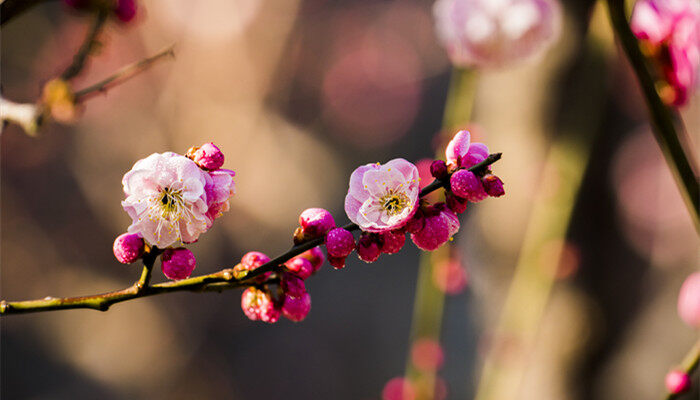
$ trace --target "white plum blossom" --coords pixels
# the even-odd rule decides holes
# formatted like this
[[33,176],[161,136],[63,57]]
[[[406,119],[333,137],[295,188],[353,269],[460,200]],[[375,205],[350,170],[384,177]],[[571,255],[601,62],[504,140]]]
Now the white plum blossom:
[[150,245],[165,248],[178,242],[189,243],[196,241],[200,235],[208,230],[211,225],[213,217],[206,216],[209,209],[205,187],[212,185],[213,181],[209,174],[198,167],[196,163],[184,156],[170,152],[160,154],[156,153],[135,163],[132,169],[124,175],[122,182],[126,198],[122,203],[124,209],[133,220],[128,229],[128,233],[139,233]]
[[559,33],[561,21],[561,10],[557,0],[437,0],[433,9],[438,37],[445,47],[453,64],[462,67],[497,67],[534,56],[550,45]]
[[358,225],[363,231],[374,232],[385,232],[403,227],[415,213],[418,205],[420,189],[419,185],[420,181],[418,170],[414,164],[399,158],[390,161],[383,165],[376,163],[358,167],[351,175],[348,193],[345,200],[345,210],[350,220]]

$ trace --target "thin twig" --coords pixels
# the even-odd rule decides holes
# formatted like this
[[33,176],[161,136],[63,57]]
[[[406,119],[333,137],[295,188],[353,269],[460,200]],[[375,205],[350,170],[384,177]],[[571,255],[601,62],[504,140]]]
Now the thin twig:
[[[611,22],[621,45],[636,75],[645,98],[655,136],[670,167],[677,179],[681,192],[688,207],[696,229],[700,232],[700,186],[698,182],[697,169],[689,151],[685,149],[680,139],[679,134],[684,131],[680,117],[675,111],[663,103],[655,87],[654,81],[647,68],[646,60],[640,49],[636,38],[630,28],[625,13],[624,0],[607,0]],[[676,126],[680,126],[682,128],[677,131]]]
[[127,80],[151,67],[158,61],[168,56],[175,57],[174,48],[173,44],[152,56],[125,67],[103,80],[81,90],[75,91],[75,102],[81,102],[99,93],[104,93],[109,89]]
[[[42,299],[12,302],[4,300],[0,301],[0,315],[15,314],[78,308],[93,309],[103,311],[108,310],[111,305],[132,299],[173,292],[184,291],[204,292],[211,291],[219,292],[228,289],[252,285],[250,280],[267,272],[280,271],[283,263],[296,256],[315,247],[323,244],[324,238],[320,237],[293,247],[283,254],[278,256],[239,279],[235,278],[232,268],[223,269],[215,273],[193,277],[177,281],[172,281],[148,286],[149,272],[143,271],[140,279],[133,285],[122,290],[87,296],[61,298],[47,297]],[[501,158],[501,153],[495,153],[490,155],[483,161],[467,169],[474,172],[481,171]],[[449,177],[444,180],[435,180],[420,191],[420,198],[444,186],[449,182]],[[144,258],[145,268],[152,267],[158,253],[151,251]],[[360,229],[356,224],[348,223],[342,227],[351,231]],[[272,283],[277,282],[277,277],[271,276],[265,283]]]
[[[681,363],[680,369],[689,375],[693,373],[695,369],[697,369],[700,364],[700,340],[698,340],[686,355]],[[670,394],[670,393],[665,396],[665,400],[669,400],[677,398],[678,394]]]
[[83,69],[86,63],[88,57],[98,43],[98,37],[102,30],[107,19],[108,15],[107,10],[101,9],[95,12],[95,19],[82,44],[78,51],[74,56],[71,64],[61,75],[61,79],[68,80],[77,76]]

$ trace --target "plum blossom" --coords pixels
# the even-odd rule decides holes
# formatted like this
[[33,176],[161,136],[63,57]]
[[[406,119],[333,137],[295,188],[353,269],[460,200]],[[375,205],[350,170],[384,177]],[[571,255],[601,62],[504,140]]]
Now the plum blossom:
[[561,13],[558,1],[554,0],[437,0],[433,9],[438,37],[446,49],[453,64],[459,66],[496,67],[535,56],[549,46],[559,34],[561,22]]
[[424,214],[424,225],[418,232],[411,234],[411,238],[416,246],[423,250],[432,251],[438,248],[448,241],[459,229],[460,225],[458,218],[444,203],[440,203],[425,209]]
[[191,160],[183,156],[170,152],[160,154],[156,153],[135,163],[131,170],[125,174],[122,181],[126,199],[120,204],[133,220],[128,229],[128,233],[138,233],[150,244],[163,249],[178,242],[188,243],[196,241],[200,235],[208,230],[212,223],[207,214],[209,209],[205,187],[212,184],[212,178],[208,173],[203,171]]
[[470,131],[463,130],[458,132],[448,144],[445,153],[448,169],[452,171],[460,167],[467,168],[477,164],[485,160],[489,154],[488,148],[485,144],[477,142],[472,143]]
[[358,225],[363,231],[374,232],[383,232],[403,227],[411,218],[415,212],[418,204],[420,179],[417,167],[413,164],[403,159],[399,158],[390,161],[383,165],[378,163],[365,165],[357,168],[351,175],[348,193],[345,200],[345,210],[350,220]]
[[206,213],[208,220],[208,228],[210,228],[214,220],[230,209],[229,199],[235,192],[235,187],[233,179],[235,172],[227,169],[218,169],[218,170],[207,172],[212,180],[205,185],[205,191],[207,199],[207,203],[208,209]]
[[646,51],[657,63],[670,89],[669,96],[663,96],[665,101],[675,106],[681,106],[686,104],[696,85],[698,70],[700,66],[700,4],[695,0],[641,0],[636,2],[630,22],[630,26],[633,32],[642,42]]

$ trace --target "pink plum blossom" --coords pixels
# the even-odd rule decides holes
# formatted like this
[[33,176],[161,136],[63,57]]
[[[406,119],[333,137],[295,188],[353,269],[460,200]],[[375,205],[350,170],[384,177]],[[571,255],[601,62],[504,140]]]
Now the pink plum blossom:
[[304,258],[310,261],[312,265],[315,272],[319,270],[325,261],[325,257],[323,252],[318,246],[306,251],[298,256],[296,257]]
[[431,208],[425,212],[425,226],[418,232],[410,236],[416,246],[423,250],[430,251],[437,249],[445,243],[458,231],[460,226],[458,217],[443,203],[431,207]]
[[405,232],[399,230],[393,231],[385,232],[381,234],[381,239],[382,243],[381,250],[384,253],[389,254],[393,254],[398,253],[405,244],[406,236]]
[[677,306],[678,314],[685,323],[694,328],[700,328],[700,272],[695,272],[686,278],[680,289]]
[[374,236],[377,234],[366,233],[365,231],[360,237],[357,244],[357,252],[358,256],[361,260],[366,262],[371,263],[377,260],[381,252],[380,246],[376,237]]
[[291,272],[297,276],[302,279],[306,279],[314,273],[314,268],[312,264],[308,259],[300,257],[296,257],[291,259],[285,263],[285,267]]
[[269,323],[274,323],[278,321],[281,313],[280,307],[275,303],[270,294],[269,291],[252,287],[250,287],[243,292],[241,300],[241,307],[247,317],[254,321],[258,320]]
[[206,214],[208,221],[208,227],[210,228],[214,221],[230,209],[229,199],[235,192],[235,187],[233,179],[235,172],[227,169],[219,169],[208,173],[211,179],[205,186],[205,191],[207,199],[207,204],[208,208]]
[[481,180],[473,172],[466,170],[459,170],[453,174],[450,179],[450,187],[452,192],[457,196],[472,202],[478,202],[488,197]]
[[188,278],[196,267],[196,259],[194,255],[190,250],[183,248],[169,249],[171,248],[165,250],[161,256],[161,265],[164,275],[170,279],[175,280],[179,280]]
[[210,175],[202,170],[191,160],[186,157],[170,152],[160,154],[156,153],[135,163],[131,170],[125,174],[122,181],[126,198],[121,205],[133,220],[128,229],[129,233],[139,234],[150,244],[164,249],[178,242],[188,243],[196,241],[201,233],[205,233],[212,224],[207,214],[209,209],[205,187],[213,181]]
[[401,158],[390,161],[383,165],[378,163],[365,165],[358,168],[351,175],[348,193],[345,200],[345,210],[350,220],[358,225],[363,231],[374,232],[383,232],[403,227],[414,214],[418,204],[420,179],[417,166]]
[[303,295],[306,291],[305,285],[303,280],[294,274],[286,272],[282,274],[281,281],[281,286],[284,293],[289,296],[294,297],[299,297]]
[[[260,267],[270,261],[270,259],[266,254],[256,251],[252,251],[245,254],[242,258],[240,263],[236,265],[233,269],[234,276],[239,279],[243,278],[250,272]],[[257,277],[257,282],[264,282],[272,273],[271,271],[264,273]]]
[[547,48],[559,34],[561,19],[561,13],[558,1],[554,0],[438,0],[434,5],[433,10],[438,38],[445,47],[452,63],[458,66],[497,67],[536,56]]
[[127,264],[133,263],[143,255],[145,246],[144,240],[137,234],[132,234],[124,233],[116,238],[113,244],[113,252],[115,256],[120,263]]
[[456,133],[454,137],[450,141],[446,147],[445,154],[447,163],[453,167],[458,167],[462,157],[466,156],[469,149],[471,138],[470,132],[466,130],[463,130]]
[[499,197],[504,195],[505,193],[502,180],[498,176],[491,174],[487,174],[482,177],[482,182],[484,189],[489,196],[494,197]]
[[295,322],[299,322],[305,319],[311,308],[311,298],[308,293],[304,293],[298,297],[294,297],[287,295],[284,297],[281,309],[283,315],[288,319]]
[[223,166],[225,159],[223,153],[214,143],[210,142],[204,144],[192,152],[191,155],[192,160],[200,167],[207,170],[216,170]]
[[681,106],[687,103],[689,98],[696,86],[698,70],[700,66],[700,4],[695,0],[638,0],[635,5],[630,23],[633,33],[646,45],[646,49],[657,62],[665,79],[672,89],[670,98],[664,98],[672,105]]
[[342,228],[335,228],[328,232],[326,236],[326,248],[329,256],[336,258],[341,258],[346,257],[354,250],[355,246],[354,238],[351,232]]

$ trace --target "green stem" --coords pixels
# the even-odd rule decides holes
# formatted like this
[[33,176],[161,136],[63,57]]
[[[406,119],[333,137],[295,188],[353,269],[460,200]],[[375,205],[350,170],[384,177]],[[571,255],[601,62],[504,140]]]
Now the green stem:
[[[681,364],[679,369],[690,375],[695,371],[700,363],[700,340],[698,340],[686,355],[683,360]],[[665,399],[668,400],[675,399],[679,394],[670,394],[670,393],[665,396]]]
[[697,230],[700,232],[700,190],[698,182],[697,169],[692,163],[692,159],[680,140],[676,125],[683,127],[680,118],[676,112],[663,103],[656,89],[654,81],[647,68],[646,60],[640,49],[636,38],[630,28],[625,13],[624,0],[607,0],[611,23],[622,47],[636,75],[645,98],[656,140],[660,146],[668,164],[675,175],[681,191]]
[[[106,311],[113,304],[137,298],[182,291],[192,291],[196,292],[217,291],[252,285],[251,280],[267,272],[280,271],[283,263],[296,256],[312,248],[323,244],[325,238],[321,237],[293,247],[288,251],[238,279],[234,277],[233,269],[227,268],[211,274],[198,276],[176,281],[172,281],[148,286],[153,265],[161,250],[155,249],[144,255],[144,269],[139,280],[131,286],[121,290],[88,296],[60,298],[46,297],[42,299],[10,302],[4,300],[0,301],[0,315],[15,314],[79,308],[91,309]],[[484,161],[469,168],[470,171],[480,171],[502,158],[500,152],[488,156]],[[420,195],[422,197],[433,191],[444,187],[450,181],[448,176],[445,180],[435,180],[421,190]],[[352,231],[360,229],[356,224],[348,223],[343,228]],[[265,283],[272,283],[276,282],[277,277],[272,277]]]

